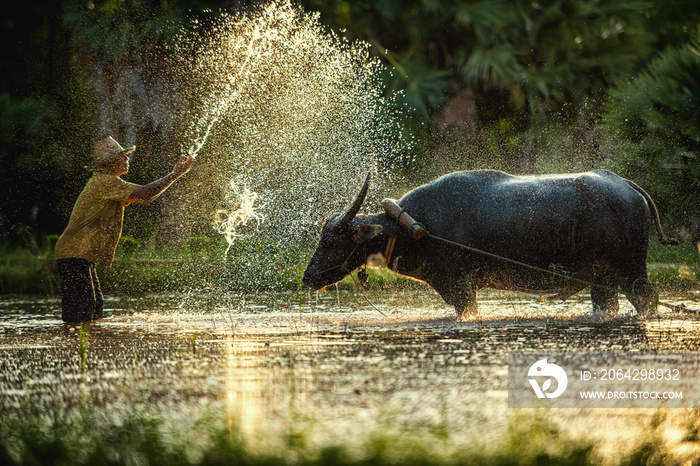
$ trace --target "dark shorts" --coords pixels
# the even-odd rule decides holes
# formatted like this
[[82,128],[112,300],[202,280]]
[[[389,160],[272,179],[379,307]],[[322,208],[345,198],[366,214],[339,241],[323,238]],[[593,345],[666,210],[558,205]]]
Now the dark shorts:
[[95,263],[85,259],[73,258],[65,258],[56,261],[59,274],[61,279],[62,299],[62,320],[69,323],[88,322],[102,318],[104,301],[96,271]]

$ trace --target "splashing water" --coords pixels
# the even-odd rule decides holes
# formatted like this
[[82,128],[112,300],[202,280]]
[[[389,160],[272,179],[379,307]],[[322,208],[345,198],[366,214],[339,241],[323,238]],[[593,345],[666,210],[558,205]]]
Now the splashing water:
[[[211,93],[204,102],[205,112],[195,119],[189,130],[193,141],[187,153],[195,158],[207,140],[215,124],[229,112],[235,110],[233,107],[248,83],[251,73],[257,71],[257,63],[261,58],[270,56],[280,38],[276,30],[269,30],[268,25],[279,21],[277,10],[269,7],[260,12],[257,17],[226,17],[227,23],[222,22],[220,33],[224,35],[222,42],[216,44],[216,49],[206,50],[193,71],[199,73],[216,76],[220,81],[212,83]],[[290,17],[284,17],[283,20],[289,21]],[[218,65],[225,68],[221,70]]]
[[237,205],[240,206],[235,210],[231,211],[224,209],[218,209],[214,215],[214,224],[217,231],[224,236],[229,246],[224,253],[225,257],[236,239],[245,235],[241,232],[241,228],[249,227],[248,222],[253,220],[256,224],[256,232],[265,220],[264,215],[257,211],[261,207],[254,207],[258,197],[257,193],[251,192],[248,188],[244,188],[243,193],[240,193],[235,183],[231,183],[233,192],[238,199]]
[[[318,14],[309,14],[293,7],[289,1],[274,1],[256,12],[236,15],[220,14],[205,24],[195,24],[195,35],[181,43],[178,70],[187,90],[190,117],[182,148],[197,157],[197,163],[188,177],[193,179],[185,208],[191,225],[206,218],[242,185],[262,204],[255,213],[265,219],[263,231],[273,238],[287,239],[305,231],[333,212],[341,211],[355,195],[367,170],[378,171],[404,150],[396,133],[400,130],[380,80],[381,64],[369,54],[367,43],[350,42],[323,28],[318,21]],[[238,237],[227,227],[222,230],[232,238]]]

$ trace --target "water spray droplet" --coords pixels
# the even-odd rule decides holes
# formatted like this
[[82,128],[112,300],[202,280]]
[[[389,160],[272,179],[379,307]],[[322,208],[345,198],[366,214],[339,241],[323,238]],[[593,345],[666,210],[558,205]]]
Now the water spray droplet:
[[[265,219],[255,225],[268,236],[285,239],[304,231],[332,213],[342,210],[356,193],[367,171],[379,171],[380,164],[387,165],[400,154],[408,152],[398,136],[400,128],[380,78],[381,63],[369,53],[368,44],[348,41],[320,25],[317,13],[304,12],[287,1],[273,1],[252,13],[218,14],[207,28],[183,40],[178,68],[188,98],[189,118],[185,129],[183,149],[197,158],[197,164],[187,177],[191,191],[183,205],[190,225],[212,217],[213,205],[222,205],[241,186],[245,186],[260,205],[240,206],[250,219]],[[225,233],[236,237],[226,226]],[[235,213],[237,209],[223,209]]]

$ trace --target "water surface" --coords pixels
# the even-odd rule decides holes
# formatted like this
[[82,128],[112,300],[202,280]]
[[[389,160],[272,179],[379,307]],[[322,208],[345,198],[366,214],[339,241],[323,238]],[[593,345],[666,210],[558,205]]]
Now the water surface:
[[[314,442],[350,444],[366,440],[367,433],[406,429],[443,429],[455,443],[496,443],[505,435],[515,413],[507,408],[507,353],[512,350],[700,350],[699,322],[694,314],[664,312],[658,319],[636,320],[630,305],[621,300],[621,317],[610,321],[590,314],[590,302],[584,297],[565,303],[549,303],[496,293],[483,295],[479,315],[466,322],[454,322],[453,311],[431,293],[412,292],[371,294],[367,299],[356,293],[302,293],[245,297],[238,295],[177,295],[109,298],[105,318],[82,329],[89,334],[85,364],[81,363],[80,328],[61,323],[59,300],[24,296],[4,298],[0,305],[0,404],[6,411],[21,410],[28,404],[46,409],[68,410],[87,407],[113,417],[141,408],[157,411],[177,422],[212,411],[224,416],[252,438],[279,437],[299,428]],[[601,451],[622,452],[633,445],[632,440],[647,428],[655,410],[565,410],[551,410],[547,415],[568,432],[599,442]],[[664,301],[683,302],[690,308],[699,307],[693,301],[664,297]]]

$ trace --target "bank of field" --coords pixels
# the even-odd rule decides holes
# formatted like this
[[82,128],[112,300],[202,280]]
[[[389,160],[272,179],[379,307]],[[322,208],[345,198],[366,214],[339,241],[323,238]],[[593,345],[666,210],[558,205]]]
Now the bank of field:
[[[221,237],[195,237],[187,239],[180,246],[166,250],[157,250],[129,237],[121,238],[113,268],[100,268],[99,273],[104,292],[116,294],[136,294],[214,290],[229,292],[258,293],[303,290],[301,276],[316,246],[315,238],[300,242],[284,243],[259,236],[237,240],[228,251],[226,242]],[[0,247],[0,294],[37,294],[57,296],[60,291],[52,248],[55,241],[55,237],[47,239],[45,246],[34,250]],[[697,245],[686,242],[675,248],[663,248],[651,237],[648,259],[648,271],[650,279],[659,292],[692,293],[700,289],[700,256]],[[401,277],[383,268],[370,268],[370,288],[390,290],[403,289],[430,289],[425,285]],[[359,289],[358,281],[348,276],[338,285],[340,289]]]

